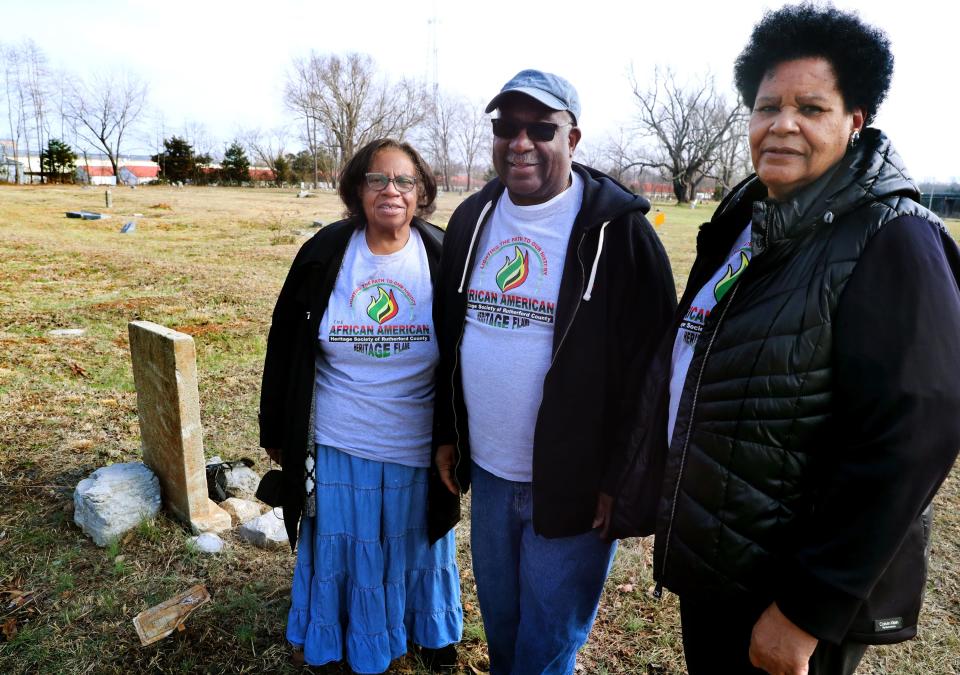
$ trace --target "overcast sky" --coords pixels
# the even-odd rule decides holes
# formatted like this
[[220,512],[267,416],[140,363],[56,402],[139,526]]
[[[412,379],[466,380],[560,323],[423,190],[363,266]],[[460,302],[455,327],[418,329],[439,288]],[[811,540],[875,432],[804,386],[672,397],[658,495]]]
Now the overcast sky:
[[[52,66],[83,74],[120,65],[149,81],[152,116],[135,151],[151,152],[161,118],[168,136],[190,123],[203,124],[220,147],[240,131],[252,128],[268,129],[292,122],[282,103],[283,85],[292,60],[310,52],[368,52],[387,74],[433,78],[434,24],[440,88],[465,95],[482,106],[517,71],[531,66],[561,74],[577,86],[582,102],[581,127],[587,144],[629,123],[633,111],[627,73],[631,65],[641,79],[657,65],[670,66],[683,78],[712,72],[721,88],[732,93],[732,63],[764,9],[782,4],[758,1],[566,2],[389,0],[297,1],[131,0],[127,2],[56,0],[0,0],[0,41],[8,43],[31,37],[45,51]],[[865,19],[888,31],[897,61],[892,89],[874,124],[887,132],[917,180],[960,178],[960,134],[954,129],[960,108],[960,91],[956,77],[960,36],[960,3],[931,0],[856,2],[839,0],[837,7],[857,8]]]

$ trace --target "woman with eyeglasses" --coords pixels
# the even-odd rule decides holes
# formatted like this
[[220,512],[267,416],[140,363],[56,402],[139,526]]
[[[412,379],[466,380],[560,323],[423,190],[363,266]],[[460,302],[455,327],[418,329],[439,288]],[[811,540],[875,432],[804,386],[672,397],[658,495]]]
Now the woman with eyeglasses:
[[430,462],[435,370],[438,358],[432,318],[433,281],[440,255],[443,231],[420,218],[433,212],[437,188],[431,170],[412,146],[385,138],[365,145],[343,168],[338,189],[348,218],[323,228],[299,250],[277,300],[268,340],[260,405],[260,443],[272,459],[282,465],[284,517],[292,548],[299,542],[286,635],[296,659],[314,665],[343,660],[357,673],[380,673],[407,650],[408,640],[419,648],[421,658],[435,671],[453,667],[463,626],[453,532],[430,546],[426,528],[427,468]]

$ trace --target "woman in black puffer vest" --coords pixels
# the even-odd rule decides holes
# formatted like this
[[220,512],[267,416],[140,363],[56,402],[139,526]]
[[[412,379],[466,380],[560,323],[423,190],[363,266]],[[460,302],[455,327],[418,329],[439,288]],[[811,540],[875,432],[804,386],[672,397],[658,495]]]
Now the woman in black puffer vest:
[[647,535],[656,523],[655,577],[680,597],[685,655],[690,673],[853,673],[868,644],[897,642],[914,636],[925,582],[931,499],[953,465],[960,443],[960,252],[938,218],[918,204],[919,193],[885,134],[869,126],[892,80],[893,59],[886,36],[854,15],[830,8],[799,4],[766,14],[736,64],[736,82],[745,103],[751,107],[750,146],[756,173],[734,189],[697,237],[697,254],[674,325],[648,381],[640,409],[654,412],[644,432],[636,434],[630,464],[624,468],[613,519],[613,536]]

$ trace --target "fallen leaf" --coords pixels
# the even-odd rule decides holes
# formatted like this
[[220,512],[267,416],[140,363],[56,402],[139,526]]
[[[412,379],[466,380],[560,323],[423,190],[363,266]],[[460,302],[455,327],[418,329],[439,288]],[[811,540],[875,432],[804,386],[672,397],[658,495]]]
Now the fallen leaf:
[[15,619],[11,617],[5,621],[0,629],[8,642],[13,640],[16,636],[18,632],[17,624]]
[[634,590],[634,585],[630,583],[619,585],[616,588],[619,592],[624,593],[632,593]]
[[88,378],[89,376],[86,370],[81,366],[77,363],[71,361],[70,366],[71,371],[76,375],[81,377]]

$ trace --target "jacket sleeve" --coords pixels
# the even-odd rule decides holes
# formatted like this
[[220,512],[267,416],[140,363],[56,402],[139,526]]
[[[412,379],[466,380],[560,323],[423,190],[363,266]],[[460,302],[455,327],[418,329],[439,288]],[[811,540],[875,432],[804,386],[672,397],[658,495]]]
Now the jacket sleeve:
[[815,469],[813,490],[816,497],[811,516],[799,535],[800,544],[786,564],[775,601],[790,620],[819,639],[840,643],[858,610],[897,551],[910,526],[933,497],[950,470],[960,446],[960,252],[947,234],[923,218],[907,216],[890,221],[872,240],[862,256],[840,300],[834,324],[834,362],[835,384],[833,441],[826,446],[830,451]]
[[290,381],[291,360],[295,351],[293,347],[298,323],[298,304],[295,300],[296,291],[302,276],[300,262],[310,241],[301,248],[288,273],[279,295],[273,312],[271,325],[268,335],[261,390],[258,420],[260,430],[259,443],[262,448],[282,448],[284,435],[284,413]]
[[626,454],[634,429],[638,426],[637,406],[642,384],[664,333],[668,330],[677,305],[675,284],[669,260],[662,244],[650,224],[642,214],[636,212],[631,215],[631,258],[623,297],[618,300],[617,310],[619,327],[616,333],[619,363],[617,368],[621,384],[608,408],[607,464],[601,483],[601,490],[610,496],[615,493],[618,480],[626,468],[627,459]]
[[457,235],[458,210],[451,216],[446,233],[436,282],[434,288],[434,302],[433,313],[439,353],[439,362],[436,373],[433,437],[433,447],[446,444],[453,444],[456,439],[454,408],[454,393],[452,379],[454,366],[456,335],[450,304],[455,300],[454,295],[458,279],[456,279],[455,242]]

